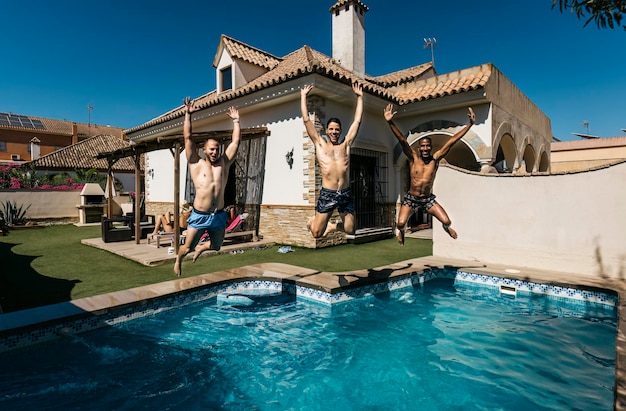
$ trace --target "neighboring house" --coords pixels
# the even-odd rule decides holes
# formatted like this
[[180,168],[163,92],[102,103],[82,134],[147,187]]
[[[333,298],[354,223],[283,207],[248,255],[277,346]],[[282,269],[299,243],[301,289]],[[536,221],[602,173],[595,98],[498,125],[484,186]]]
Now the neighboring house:
[[582,140],[558,142],[551,142],[551,173],[579,171],[605,166],[626,160],[626,136],[617,136],[619,137],[601,138],[591,138]]
[[113,136],[124,140],[123,129],[114,127],[105,126],[50,119],[0,112],[0,163],[18,163],[35,160],[40,156],[52,153],[57,150],[77,143],[90,137],[102,134]]
[[[336,234],[315,241],[306,228],[306,221],[313,215],[321,180],[315,160],[314,147],[305,131],[300,112],[300,88],[308,83],[315,86],[308,100],[312,118],[322,131],[328,118],[340,117],[346,131],[352,121],[356,101],[350,82],[359,81],[364,85],[364,114],[361,128],[351,151],[351,181],[357,209],[357,235],[367,229],[393,227],[398,197],[408,188],[408,166],[401,148],[383,118],[383,109],[390,102],[397,108],[396,124],[407,133],[409,143],[414,144],[423,136],[431,136],[435,150],[467,122],[467,107],[471,106],[476,114],[477,122],[445,159],[450,163],[472,171],[518,173],[549,172],[551,127],[549,118],[491,63],[438,75],[431,62],[380,76],[365,75],[365,4],[354,0],[340,0],[330,8],[332,19],[332,58],[305,46],[283,57],[278,57],[222,35],[213,63],[216,69],[217,89],[197,98],[195,103],[200,109],[193,114],[193,133],[230,129],[231,123],[225,113],[229,106],[236,106],[240,110],[242,127],[266,127],[269,135],[259,138],[254,154],[260,169],[252,176],[246,156],[252,157],[251,150],[239,155],[236,164],[245,159],[244,172],[238,172],[236,184],[243,178],[258,182],[244,190],[237,188],[234,200],[238,206],[256,214],[259,233],[280,243],[311,247],[319,247],[345,242],[344,236]],[[150,170],[146,183],[148,208],[172,204],[174,165],[168,149],[147,153],[146,168]],[[182,134],[183,112],[181,106],[148,122],[125,131],[129,139],[135,143],[159,140],[167,136]],[[186,169],[185,156],[181,156],[181,171]],[[180,184],[185,187],[186,182],[182,172]],[[250,187],[259,192],[250,195]]]
[[[40,173],[56,174],[62,172],[66,172],[71,174],[77,170],[89,170],[94,169],[103,175],[107,175],[109,166],[106,158],[96,158],[101,153],[125,148],[131,146],[128,141],[116,136],[102,134],[88,138],[70,146],[62,148],[51,153],[40,157],[34,161],[25,163],[27,166],[31,164]],[[125,157],[113,163],[111,167],[114,177],[122,183],[124,191],[135,191],[134,185],[135,165],[133,157]],[[139,173],[143,175],[143,161],[140,161]]]

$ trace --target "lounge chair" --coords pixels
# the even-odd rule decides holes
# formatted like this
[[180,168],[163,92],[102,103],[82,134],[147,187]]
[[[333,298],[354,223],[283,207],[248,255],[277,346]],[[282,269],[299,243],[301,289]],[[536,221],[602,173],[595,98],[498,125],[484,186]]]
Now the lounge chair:
[[120,217],[104,218],[103,216],[101,225],[102,237],[103,242],[107,243],[111,242],[130,241],[134,239],[134,230],[132,227],[130,219],[126,217]]

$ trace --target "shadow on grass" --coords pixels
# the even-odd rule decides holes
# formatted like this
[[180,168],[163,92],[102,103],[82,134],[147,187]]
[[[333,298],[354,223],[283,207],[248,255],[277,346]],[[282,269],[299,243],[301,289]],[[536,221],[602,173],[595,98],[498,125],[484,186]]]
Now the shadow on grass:
[[43,276],[32,268],[32,262],[39,256],[30,256],[17,254],[12,251],[13,247],[20,244],[0,242],[0,260],[2,269],[0,275],[0,305],[5,313],[14,311],[71,300],[71,292],[78,281],[57,279]]

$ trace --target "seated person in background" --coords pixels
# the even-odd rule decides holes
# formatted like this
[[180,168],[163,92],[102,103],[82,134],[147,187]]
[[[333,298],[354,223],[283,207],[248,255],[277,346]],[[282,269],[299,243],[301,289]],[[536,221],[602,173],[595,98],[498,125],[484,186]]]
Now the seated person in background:
[[224,208],[224,209],[228,214],[227,226],[234,220],[236,216],[235,207],[234,205],[230,205]]
[[[155,228],[152,234],[155,235],[161,233],[169,233],[174,231],[174,223],[172,218],[172,214],[168,211],[165,215],[162,214],[157,217],[155,221]],[[179,217],[179,224],[181,231],[187,228],[187,220],[191,212],[191,206],[189,203],[186,203],[181,207],[181,211]]]

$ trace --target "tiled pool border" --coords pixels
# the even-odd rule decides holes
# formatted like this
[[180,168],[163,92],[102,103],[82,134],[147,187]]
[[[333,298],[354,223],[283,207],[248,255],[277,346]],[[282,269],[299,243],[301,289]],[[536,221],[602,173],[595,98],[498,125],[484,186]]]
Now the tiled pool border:
[[465,283],[497,288],[501,286],[513,288],[520,293],[533,293],[545,295],[551,298],[562,299],[587,305],[592,304],[614,309],[619,305],[617,293],[551,285],[448,269],[439,269],[422,272],[415,272],[383,282],[361,286],[333,293],[297,284],[293,281],[286,281],[278,279],[236,280],[229,283],[196,287],[192,289],[147,299],[97,312],[84,312],[27,326],[6,330],[0,332],[0,353],[59,338],[65,335],[75,334],[156,314],[162,311],[213,298],[221,294],[233,294],[256,290],[266,290],[295,294],[296,298],[329,305],[346,302],[355,299],[408,287],[421,285],[430,280],[441,278],[451,279],[460,284]]

